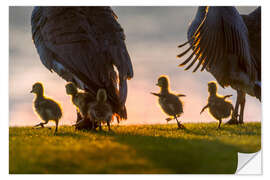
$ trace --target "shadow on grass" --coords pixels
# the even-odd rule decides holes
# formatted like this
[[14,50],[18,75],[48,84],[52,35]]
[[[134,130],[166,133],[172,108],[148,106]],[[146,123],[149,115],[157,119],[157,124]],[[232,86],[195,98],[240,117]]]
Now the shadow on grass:
[[135,149],[138,154],[138,156],[142,156],[154,164],[157,170],[157,171],[153,173],[162,173],[165,171],[173,173],[186,174],[230,174],[235,172],[237,167],[237,152],[236,147],[225,144],[217,141],[194,139],[193,140],[180,138],[172,138],[148,136],[134,135],[125,136],[118,134],[111,134],[117,142],[127,145],[132,148]]
[[[212,126],[206,128],[189,128],[182,130],[178,130],[172,127],[150,126],[146,126],[140,127],[135,126],[123,128],[114,128],[109,133],[106,128],[102,131],[93,132],[91,131],[76,131],[69,127],[63,127],[63,130],[58,132],[55,139],[50,137],[54,134],[47,131],[33,132],[29,129],[13,129],[10,134],[12,138],[10,146],[10,159],[10,173],[92,173],[155,173],[160,174],[164,173],[195,174],[229,174],[234,173],[237,167],[237,152],[242,145],[241,143],[237,146],[229,144],[215,137],[220,134],[216,132],[216,127]],[[226,125],[221,131],[223,136],[229,133],[234,136],[239,136],[237,129]],[[239,130],[247,135],[260,135],[260,133],[255,133],[259,127],[244,127]],[[40,144],[39,139],[41,135],[45,140]],[[259,136],[250,138],[252,141]],[[253,129],[255,131],[248,131]]]
[[[205,135],[209,136],[216,137],[217,133],[218,132],[222,133],[223,132],[228,133],[235,136],[247,135],[254,136],[261,136],[261,127],[259,126],[254,128],[254,129],[249,129],[251,128],[243,125],[224,125],[219,129],[218,129],[215,127],[207,127],[207,129],[200,129],[188,128],[180,130],[185,132],[192,135],[205,136]],[[254,130],[255,128],[257,130]],[[164,128],[163,130],[165,130]],[[160,129],[161,131],[161,128]]]
[[[198,139],[172,138],[160,136],[148,136],[139,134],[125,133],[120,133],[116,131],[110,131],[110,132],[105,130],[93,132],[91,131],[87,132],[102,136],[109,136],[113,137],[115,141],[121,144],[126,145],[133,149],[137,152],[137,156],[143,157],[155,165],[151,173],[162,173],[167,172],[183,174],[232,174],[236,171],[237,165],[237,153],[240,149],[238,147],[216,140]],[[184,131],[184,133],[192,135],[201,136],[207,135],[211,137],[217,136],[215,133],[211,134],[195,129],[187,129],[179,130],[175,129],[157,128],[158,131]],[[237,135],[259,135],[253,132],[238,132],[230,126],[224,126],[220,131],[227,131],[232,134]],[[64,133],[61,135],[74,137],[74,133]],[[136,169],[133,170],[127,169],[127,172],[132,173],[137,173]],[[121,169],[123,173],[126,168],[130,168],[123,165]],[[216,131],[216,126],[207,130]]]
[[79,138],[84,137],[84,135],[75,133],[73,132],[57,132],[56,134],[52,134],[52,136],[67,137]]
[[[225,125],[226,129],[225,127],[224,130],[230,132],[228,133],[232,133],[236,135],[247,135],[254,136],[256,135],[261,136],[261,126],[253,127],[254,128],[259,130],[257,131],[252,131],[247,129],[251,128],[244,125]],[[237,131],[233,128],[236,127],[241,131]],[[259,133],[256,133],[257,132]]]

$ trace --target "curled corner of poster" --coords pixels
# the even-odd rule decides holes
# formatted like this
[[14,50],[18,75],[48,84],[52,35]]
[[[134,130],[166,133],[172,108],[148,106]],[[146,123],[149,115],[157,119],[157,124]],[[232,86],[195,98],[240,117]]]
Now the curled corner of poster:
[[262,174],[262,170],[261,151],[259,151],[255,153],[238,153],[238,160],[237,169],[235,173],[235,174],[240,175],[260,175]]

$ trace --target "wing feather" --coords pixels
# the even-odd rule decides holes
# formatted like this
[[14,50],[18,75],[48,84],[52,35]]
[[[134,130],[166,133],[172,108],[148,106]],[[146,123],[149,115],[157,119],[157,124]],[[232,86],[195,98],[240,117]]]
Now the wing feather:
[[[42,62],[50,71],[54,71],[63,78],[68,81],[73,81],[78,78],[84,86],[78,86],[82,89],[84,89],[95,95],[99,88],[105,88],[108,92],[108,97],[112,105],[125,111],[124,105],[126,100],[127,90],[126,80],[133,77],[133,73],[132,64],[127,50],[125,44],[125,36],[122,28],[117,21],[116,16],[110,7],[36,7],[33,11],[31,20],[32,28],[32,36],[39,55]],[[114,64],[117,68],[120,80],[118,91],[116,83],[117,79],[114,69]],[[125,112],[122,117],[126,118]]]
[[[195,67],[194,72],[201,66],[202,66],[201,70],[203,70],[207,67],[211,68],[211,66],[221,60],[226,60],[225,56],[230,53],[235,55],[239,57],[238,59],[239,63],[243,65],[248,73],[252,71],[252,60],[250,52],[249,42],[248,35],[248,30],[242,18],[234,7],[209,7],[205,9],[205,15],[197,29],[189,41],[192,48],[194,52],[197,46],[199,46],[198,50],[199,49],[198,53],[200,54],[199,58],[194,59],[199,61],[198,65]],[[188,69],[195,63],[193,59],[191,64],[185,69]],[[182,57],[185,53],[181,53]]]

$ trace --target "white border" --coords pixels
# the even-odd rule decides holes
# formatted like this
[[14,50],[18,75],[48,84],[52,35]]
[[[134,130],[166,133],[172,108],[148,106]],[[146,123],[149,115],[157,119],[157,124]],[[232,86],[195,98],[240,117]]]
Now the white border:
[[[263,139],[269,139],[269,134],[267,132],[270,127],[269,113],[270,104],[269,103],[270,95],[268,95],[269,90],[269,83],[268,76],[270,63],[268,52],[269,47],[268,42],[270,42],[268,33],[270,32],[269,25],[269,15],[270,11],[267,0],[262,1],[254,0],[239,0],[235,1],[229,0],[193,0],[179,1],[143,0],[130,1],[124,0],[91,0],[87,1],[83,0],[78,1],[74,0],[57,1],[53,0],[40,1],[28,0],[10,0],[1,6],[1,35],[1,59],[0,61],[2,69],[0,71],[1,75],[0,76],[1,79],[0,92],[2,103],[1,102],[0,136],[2,145],[0,149],[0,156],[1,160],[0,167],[1,179],[4,178],[36,179],[58,178],[65,176],[64,179],[74,179],[76,175],[69,176],[65,175],[55,176],[51,175],[47,176],[37,175],[26,175],[22,176],[16,175],[8,175],[8,165],[7,167],[8,159],[8,120],[9,118],[8,111],[8,50],[9,46],[7,46],[9,41],[8,34],[8,6],[21,6],[44,5],[91,5],[134,6],[142,5],[151,6],[151,5],[158,6],[187,6],[194,5],[192,6],[203,5],[247,5],[251,6],[258,5],[262,5],[262,20],[263,24],[262,33],[262,37],[263,51],[262,55],[263,62],[262,66],[263,68],[262,72],[263,82],[263,109],[262,132],[263,138],[262,143],[263,151],[268,153],[263,153],[263,168],[264,166],[263,176],[231,176],[228,178],[242,178],[246,180],[250,178],[264,178],[268,177],[270,173],[269,168],[269,163],[267,163],[267,159],[269,159],[269,143]],[[129,178],[131,180],[141,178],[145,179],[147,178],[162,179],[167,178],[174,179],[185,178],[187,177],[193,179],[203,178],[208,179],[217,179],[216,175],[192,175],[194,176],[186,175],[171,175],[167,176],[163,175],[151,175],[153,176],[145,175],[136,176],[124,175],[117,175],[109,177],[105,175],[96,177],[96,176],[81,175],[77,177],[81,179],[98,178],[107,178],[120,180]],[[227,179],[227,176],[217,176],[222,179],[222,178]]]

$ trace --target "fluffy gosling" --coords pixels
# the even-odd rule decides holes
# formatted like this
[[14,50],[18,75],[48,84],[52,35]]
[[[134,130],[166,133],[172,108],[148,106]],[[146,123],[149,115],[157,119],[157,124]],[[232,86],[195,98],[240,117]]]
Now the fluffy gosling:
[[72,102],[75,106],[77,111],[77,121],[75,125],[76,129],[82,129],[86,127],[88,127],[92,128],[91,126],[92,124],[90,123],[87,111],[88,111],[89,103],[95,101],[95,100],[89,93],[85,92],[78,92],[78,90],[74,83],[70,83],[72,82],[68,83],[65,85],[67,95],[71,95]]
[[55,133],[56,133],[58,129],[58,126],[59,120],[62,116],[62,111],[60,105],[56,102],[55,101],[44,96],[44,89],[42,84],[38,82],[32,86],[31,94],[32,93],[36,94],[36,97],[34,101],[34,109],[40,117],[44,122],[42,122],[34,126],[35,127],[42,126],[40,127],[44,128],[44,125],[48,123],[50,120],[55,121],[56,126],[54,134]]
[[177,123],[179,129],[181,129],[185,128],[180,122],[177,118],[183,113],[183,108],[182,101],[178,98],[186,95],[180,94],[178,94],[176,95],[172,93],[170,93],[169,86],[169,82],[167,77],[165,76],[160,76],[156,85],[160,87],[160,93],[150,93],[159,97],[159,103],[162,109],[166,114],[170,116],[170,117],[165,120],[169,121],[175,119]]
[[108,103],[107,102],[107,94],[105,89],[99,89],[97,93],[96,100],[95,102],[91,103],[90,104],[89,108],[88,113],[91,118],[92,124],[92,130],[95,122],[97,122],[99,126],[99,130],[101,131],[102,129],[101,123],[107,123],[108,129],[110,132],[110,123],[112,119],[113,114],[111,105]]
[[233,111],[233,106],[230,101],[226,100],[226,98],[233,96],[231,95],[222,96],[217,94],[217,83],[212,81],[208,83],[208,93],[209,91],[208,104],[201,110],[200,115],[205,109],[209,108],[209,111],[214,118],[219,121],[218,129],[220,129],[220,126],[222,122],[222,119],[225,118],[229,117]]

